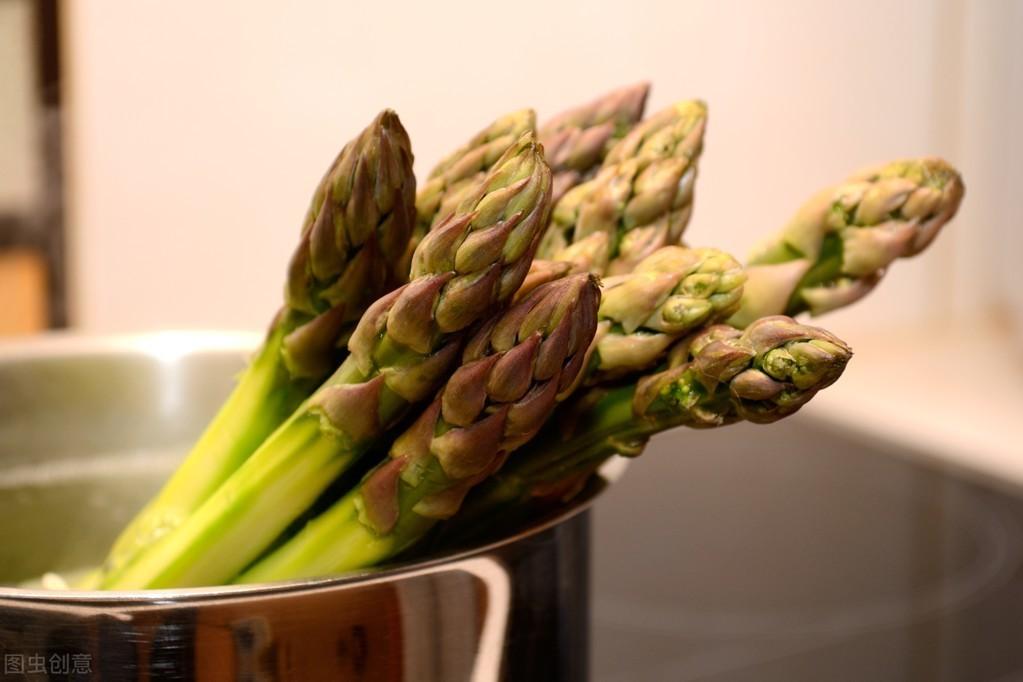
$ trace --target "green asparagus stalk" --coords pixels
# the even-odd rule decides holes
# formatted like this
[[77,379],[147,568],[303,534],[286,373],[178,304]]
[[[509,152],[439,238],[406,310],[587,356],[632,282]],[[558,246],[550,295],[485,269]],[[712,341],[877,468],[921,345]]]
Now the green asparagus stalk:
[[[598,316],[598,330],[588,355],[587,368],[579,379],[589,385],[616,380],[621,377],[646,370],[662,361],[669,347],[681,337],[700,327],[725,320],[738,309],[745,278],[741,265],[732,257],[716,249],[667,246],[659,249],[638,263],[632,273],[605,278],[602,284],[602,300]],[[575,271],[574,264],[562,261],[535,260],[517,296],[521,298],[537,286]]]
[[301,241],[290,264],[284,305],[272,323],[265,340],[222,408],[171,479],[119,536],[105,564],[114,571],[140,551],[177,526],[223,482],[303,402],[343,359],[346,341],[369,303],[398,286],[404,276],[393,265],[404,251],[412,228],[415,185],[409,139],[396,114],[390,110],[382,112],[357,138],[344,147],[319,184],[303,225]]
[[599,276],[603,274],[603,266],[598,262],[602,257],[602,252],[595,240],[583,240],[578,243],[570,245],[560,254],[565,260],[534,259],[529,271],[520,289],[516,294],[517,298],[522,298],[536,287],[543,283],[555,280],[568,274],[589,273]]
[[[568,191],[555,206],[550,227],[540,247],[539,257],[552,260],[573,261],[570,247],[597,254],[593,261],[597,269],[612,274],[628,273],[642,259],[662,246],[679,244],[692,211],[693,191],[706,121],[706,107],[701,101],[691,101],[676,104],[640,123],[610,150],[600,171],[595,178]],[[587,247],[577,246],[585,240]]]
[[574,275],[542,285],[500,317],[492,319],[468,344],[460,365],[436,399],[392,446],[388,458],[372,470],[355,488],[278,549],[246,571],[237,581],[247,583],[327,575],[379,564],[421,539],[440,520],[454,516],[467,492],[498,469],[510,453],[533,437],[573,384],[583,365],[584,353],[595,331],[599,289],[590,275]]
[[110,572],[101,585],[109,589],[133,589],[218,584],[230,580],[264,551],[339,476],[383,437],[415,404],[427,400],[440,386],[458,355],[467,329],[510,299],[523,280],[548,217],[551,177],[533,133],[527,133],[514,143],[452,215],[427,235],[414,253],[411,282],[375,302],[363,316],[349,342],[350,355],[337,370],[254,454],[178,527],[118,571]]
[[[620,140],[642,114],[649,85],[642,83],[615,91],[587,105],[564,112],[550,121],[543,129],[548,159],[553,159],[555,209],[561,216],[549,230],[541,247],[545,257],[536,258],[518,296],[523,296],[538,285],[569,273],[589,272],[602,276],[608,268],[612,246],[618,243],[627,224],[621,221],[595,233],[577,229],[578,216],[583,215],[587,225],[593,225],[593,218],[607,218],[617,210],[613,205],[615,198],[601,183],[590,182],[565,202],[559,202],[564,194],[584,180],[590,180],[597,171],[597,165],[613,150],[619,159],[626,156]],[[668,123],[663,112],[632,132],[627,148],[635,155],[656,159],[675,152],[674,148],[652,146],[644,147],[640,142],[651,138]],[[618,269],[624,273],[629,267],[622,265]],[[613,128],[606,122],[608,118],[615,122]]]
[[521,286],[515,297],[516,301],[521,300],[538,287],[549,282],[554,281],[574,272],[572,264],[567,262],[541,259],[534,259]]
[[558,260],[535,258],[516,297],[523,297],[539,285],[569,274],[590,273],[598,276],[603,275],[607,263],[605,243],[602,239],[584,239],[568,245],[558,253]]
[[[602,299],[598,314],[598,329],[587,355],[586,367],[577,381],[591,387],[585,395],[565,406],[571,413],[573,404],[590,401],[602,393],[599,386],[621,380],[635,380],[636,375],[663,361],[671,345],[693,330],[725,319],[738,308],[745,276],[738,262],[729,255],[714,249],[692,249],[676,246],[665,246],[643,259],[632,273],[604,279],[602,290]],[[571,268],[570,264],[558,261],[535,261],[523,289],[528,287],[530,278],[555,278]],[[571,480],[572,487],[580,486],[603,459],[589,467],[581,467]],[[576,421],[562,412],[557,420]],[[546,267],[538,272],[538,263]]]
[[[582,379],[589,384],[604,382],[645,370],[661,361],[670,346],[681,337],[699,327],[725,320],[738,309],[745,279],[741,265],[733,257],[716,249],[667,246],[659,249],[638,263],[632,273],[605,278],[602,283],[602,300],[598,317],[598,329]],[[563,261],[535,260],[517,295],[520,299],[542,283],[557,279],[575,271],[574,264]]]
[[[931,242],[943,225],[955,215],[963,194],[962,180],[952,167],[936,159],[898,162],[856,175],[844,185],[821,192],[800,211],[783,234],[768,244],[753,261],[742,299],[742,309],[728,321],[731,326],[759,325],[766,316],[788,312],[792,314],[808,311],[818,314],[851,303],[870,291],[893,259],[917,254]],[[587,466],[563,467],[562,476],[553,474],[532,491],[559,494],[577,489],[605,459],[593,456]],[[595,449],[622,454],[639,454],[647,438],[623,430]],[[605,390],[598,387],[573,400],[573,404],[590,402],[593,410],[622,404],[613,394],[629,392],[629,386]],[[698,412],[685,415],[689,426],[724,424],[720,410],[707,410],[697,401]],[[703,338],[724,334],[735,337],[739,331],[721,325]],[[753,421],[770,421],[779,413],[773,409],[761,415],[747,415]],[[679,346],[689,349],[690,341]]]
[[502,156],[525,132],[535,132],[535,113],[528,108],[501,117],[479,132],[465,144],[439,162],[430,172],[427,180],[416,198],[416,221],[405,257],[400,263],[407,273],[413,252],[425,235],[442,220],[449,216],[460,204],[463,198],[479,184]]
[[748,279],[741,308],[729,322],[742,328],[760,317],[777,314],[795,315],[806,312],[816,315],[851,304],[872,291],[893,261],[917,255],[932,242],[944,224],[955,215],[965,192],[961,177],[954,168],[936,157],[892,162],[856,175],[840,185],[820,191],[803,206],[781,232],[765,242],[748,261]]
[[726,319],[737,309],[742,293],[745,276],[739,263],[732,257],[716,249],[669,246],[658,250],[640,262],[633,273],[606,278],[603,282],[598,328],[589,363],[586,381],[591,384],[646,370],[662,361],[669,347],[680,338],[698,328]]
[[617,89],[583,105],[564,111],[549,120],[538,132],[553,174],[552,202],[556,203],[568,190],[593,176],[612,146],[626,134],[642,116],[650,85],[644,82]]
[[667,368],[634,381],[613,387],[599,386],[574,396],[560,411],[569,408],[564,418],[551,423],[500,470],[470,496],[457,522],[461,526],[477,524],[511,505],[521,505],[534,498],[566,499],[576,493],[592,472],[613,455],[637,456],[652,435],[680,426],[699,428],[717,427],[745,420],[760,424],[771,423],[795,413],[819,391],[838,380],[852,354],[847,344],[825,330],[804,325],[782,315],[759,319],[743,331],[727,325],[714,325],[683,340],[672,350]]

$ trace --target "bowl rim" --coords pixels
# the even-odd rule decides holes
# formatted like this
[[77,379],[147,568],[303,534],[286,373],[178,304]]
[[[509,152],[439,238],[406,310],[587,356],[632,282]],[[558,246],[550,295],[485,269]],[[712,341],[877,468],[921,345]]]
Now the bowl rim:
[[[628,463],[623,458],[612,458],[599,469],[601,485],[589,486],[564,508],[544,515],[513,534],[475,546],[453,549],[421,561],[400,562],[379,568],[370,568],[338,575],[263,583],[143,590],[93,590],[26,588],[0,586],[0,602],[88,606],[111,605],[141,607],[173,603],[210,601],[262,596],[274,596],[325,589],[350,588],[395,581],[445,570],[457,570],[459,563],[485,555],[538,535],[572,519],[589,509],[597,497],[623,474]],[[172,361],[198,351],[252,353],[262,338],[262,334],[243,331],[173,331],[106,335],[59,331],[0,343],[0,364],[73,355],[106,355],[139,354],[160,361]]]

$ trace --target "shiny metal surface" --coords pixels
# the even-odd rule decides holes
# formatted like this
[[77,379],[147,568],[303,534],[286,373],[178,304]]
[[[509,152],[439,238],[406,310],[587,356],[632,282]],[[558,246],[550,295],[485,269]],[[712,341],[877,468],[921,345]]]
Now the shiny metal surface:
[[[578,680],[587,679],[589,604],[589,524],[586,498],[556,518],[542,520],[515,536],[425,562],[354,576],[268,585],[116,593],[32,590],[0,586],[0,659],[4,672],[25,679],[175,680]],[[48,570],[73,571],[99,562],[122,523],[153,493],[226,394],[256,336],[166,333],[119,339],[54,338],[30,344],[0,345],[0,583],[16,584]]]

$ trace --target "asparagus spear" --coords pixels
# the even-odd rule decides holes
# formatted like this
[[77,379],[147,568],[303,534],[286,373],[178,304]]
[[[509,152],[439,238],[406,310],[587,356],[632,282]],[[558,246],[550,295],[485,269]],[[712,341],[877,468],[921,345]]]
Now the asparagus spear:
[[520,289],[516,292],[515,301],[521,300],[538,287],[544,284],[561,278],[576,271],[569,262],[543,259],[534,259]]
[[747,267],[748,280],[740,309],[729,322],[741,327],[760,317],[776,314],[796,315],[803,312],[820,314],[855,302],[873,290],[893,260],[914,256],[922,251],[956,213],[964,193],[962,178],[954,168],[936,157],[892,162],[856,175],[840,185],[820,191],[803,206],[782,231],[764,243],[752,256]]
[[852,354],[848,346],[834,335],[783,316],[761,318],[742,331],[728,325],[714,325],[687,338],[672,349],[667,368],[623,385],[596,387],[573,397],[562,409],[569,408],[565,418],[549,424],[502,469],[471,495],[457,523],[463,526],[476,524],[510,505],[522,504],[535,497],[565,499],[576,493],[591,473],[612,455],[640,455],[647,440],[655,434],[680,426],[700,428],[717,427],[744,420],[764,425],[789,416],[806,404],[817,392],[838,380]]
[[426,400],[442,383],[460,349],[466,329],[509,300],[524,278],[549,212],[551,175],[532,133],[527,133],[508,149],[489,174],[450,216],[424,239],[413,256],[413,281],[373,303],[364,315],[349,342],[350,357],[255,453],[176,529],[102,582],[106,589],[132,589],[217,584],[231,579],[260,554],[342,473],[374,445],[416,403]]
[[[553,176],[552,202],[556,202],[568,189],[596,171],[610,147],[623,136],[642,115],[649,87],[648,83],[640,83],[611,92],[587,104],[565,111],[551,119],[539,133]],[[483,176],[493,162],[519,133],[535,129],[535,113],[531,110],[521,110],[500,118],[476,135],[465,145],[439,163],[431,172],[428,180],[417,198],[417,222],[410,244],[409,254],[433,225],[456,205],[460,196]],[[587,268],[575,268],[580,273]]]
[[[535,286],[567,273],[588,272],[601,275],[608,271],[619,274],[633,270],[638,262],[661,246],[678,244],[691,212],[693,186],[706,118],[706,107],[700,102],[683,102],[661,112],[644,122],[611,148],[601,176],[575,188],[566,196],[555,191],[555,205],[550,226],[520,294],[524,295]],[[640,85],[621,91],[623,97],[638,97]],[[674,187],[670,185],[681,158],[684,168]],[[634,232],[639,214],[652,224]],[[674,201],[666,207],[663,200],[674,192]],[[552,134],[552,145],[567,145]],[[611,261],[614,251],[625,248],[621,256]],[[578,184],[569,178],[565,183]]]
[[669,346],[683,336],[702,326],[724,320],[737,309],[742,292],[745,276],[739,263],[732,257],[716,249],[669,246],[658,250],[640,262],[634,272],[604,279],[602,290],[602,299],[598,315],[599,324],[589,364],[587,383],[596,383],[644,370],[661,361]]
[[425,235],[442,220],[452,213],[466,195],[480,183],[502,155],[525,133],[535,131],[535,113],[530,109],[524,109],[500,117],[475,135],[464,145],[443,159],[431,170],[427,180],[416,198],[416,221],[406,253],[399,266],[404,268],[407,274],[414,250]]
[[[571,413],[573,405],[585,404],[603,393],[599,385],[635,375],[665,359],[669,346],[697,328],[725,319],[737,309],[745,277],[740,265],[734,258],[715,249],[693,249],[666,245],[638,263],[633,273],[604,279],[602,290],[602,299],[598,314],[598,328],[587,355],[586,367],[576,382],[599,386],[566,405],[570,414],[563,417],[574,423]],[[570,264],[557,261],[542,261],[550,266],[549,276],[556,278],[555,266],[570,269]],[[582,483],[600,462],[573,477],[573,485]],[[539,277],[535,261],[529,277]]]
[[392,290],[402,279],[393,264],[404,251],[412,227],[415,187],[409,138],[395,113],[387,109],[340,152],[318,186],[303,225],[301,241],[291,260],[283,307],[275,317],[264,342],[226,402],[168,483],[119,536],[105,564],[116,570],[138,552],[175,527],[216,489],[315,389],[341,361],[347,339],[366,306],[376,298]]
[[373,469],[356,487],[286,543],[246,571],[237,582],[261,582],[331,574],[373,565],[388,559],[423,537],[438,520],[452,517],[467,492],[501,466],[510,453],[535,435],[556,405],[568,393],[583,365],[584,352],[594,334],[599,291],[596,283],[589,275],[574,275],[542,285],[500,317],[492,319],[469,342],[460,365],[435,400],[391,447],[388,459]]
[[578,242],[568,245],[557,254],[558,260],[536,258],[532,263],[529,271],[517,295],[520,299],[539,285],[569,274],[582,273],[591,273],[597,275],[602,275],[607,264],[605,242],[600,239],[583,239]]
[[[964,192],[959,173],[938,159],[896,162],[859,174],[843,185],[823,191],[803,207],[781,236],[770,242],[747,270],[749,276],[742,299],[742,309],[728,321],[733,326],[760,325],[765,316],[787,311],[792,314],[808,310],[816,314],[851,303],[866,294],[878,282],[888,264],[897,257],[913,256],[929,244],[943,225],[955,215]],[[587,467],[582,467],[560,479],[555,476],[545,483],[553,492],[576,489],[604,459],[595,456]],[[639,454],[647,438],[629,438],[627,432],[607,442],[623,453]],[[691,425],[703,425],[721,416],[712,410],[686,415]],[[614,398],[601,395],[600,389],[594,389],[585,397],[579,396],[574,402],[593,401],[598,404],[614,404]],[[778,412],[769,411],[761,415],[750,415],[754,420],[771,421]],[[718,327],[709,335],[724,334],[728,327]],[[612,391],[625,392],[629,388],[617,388]],[[739,334],[734,328],[725,335]]]
[[593,242],[586,250],[600,254],[595,260],[596,267],[611,274],[630,272],[637,262],[661,246],[678,244],[692,211],[693,190],[706,120],[706,107],[701,101],[691,101],[676,104],[643,121],[610,150],[601,170],[595,178],[568,191],[554,207],[552,222],[539,251],[541,259],[570,260],[569,246],[584,241]]
[[546,157],[553,173],[552,201],[556,203],[569,189],[592,176],[601,164],[610,148],[629,131],[642,116],[650,85],[644,82],[617,89],[583,105],[564,111],[550,119],[539,131],[539,136],[546,152]]

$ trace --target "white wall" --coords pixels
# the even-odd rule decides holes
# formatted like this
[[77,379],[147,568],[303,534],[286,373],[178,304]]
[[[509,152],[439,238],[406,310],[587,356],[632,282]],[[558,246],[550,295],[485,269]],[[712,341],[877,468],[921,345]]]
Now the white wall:
[[879,297],[828,322],[838,330],[899,319],[914,323],[949,312],[931,291],[953,292],[954,305],[971,310],[986,279],[975,275],[999,216],[996,206],[975,201],[992,193],[976,186],[1002,139],[996,128],[970,125],[978,120],[1009,127],[994,115],[1002,98],[1020,99],[1019,90],[971,78],[989,72],[992,59],[1012,64],[1018,53],[1003,25],[998,44],[989,34],[1017,6],[1010,2],[968,3],[964,0],[885,2],[612,2],[605,0],[497,3],[283,3],[110,1],[66,3],[73,322],[90,331],[182,327],[262,327],[279,301],[283,271],[312,187],[337,149],[385,106],[396,108],[412,135],[420,177],[445,152],[504,111],[532,104],[544,116],[615,86],[643,78],[653,80],[652,108],[695,95],[709,100],[711,120],[690,241],[744,253],[760,234],[779,225],[807,194],[865,164],[905,155],[940,154],[961,165],[969,190],[962,216],[926,257],[894,268]]

